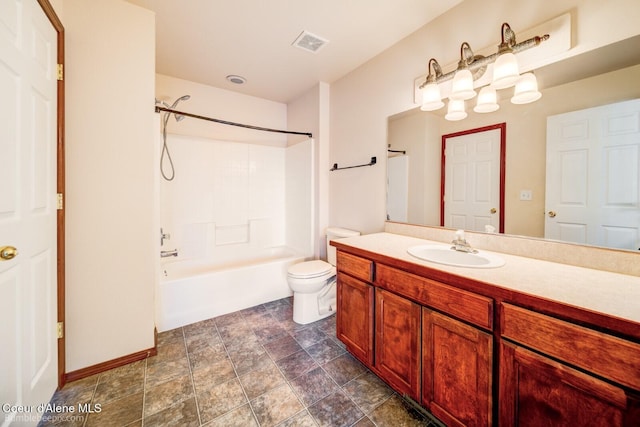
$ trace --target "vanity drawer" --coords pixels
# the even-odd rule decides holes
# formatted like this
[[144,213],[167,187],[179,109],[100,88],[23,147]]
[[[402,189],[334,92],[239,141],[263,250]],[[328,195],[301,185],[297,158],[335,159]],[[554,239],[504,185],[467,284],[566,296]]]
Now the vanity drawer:
[[337,253],[337,267],[339,271],[346,273],[356,278],[369,282],[373,282],[373,261],[343,252],[338,250]]
[[502,309],[501,336],[517,342],[568,363],[640,391],[640,344],[635,343],[567,322],[503,302]]
[[483,328],[491,330],[493,326],[493,299],[459,289],[445,284],[384,265],[378,264],[376,268],[376,285],[413,300],[422,305],[430,307]]

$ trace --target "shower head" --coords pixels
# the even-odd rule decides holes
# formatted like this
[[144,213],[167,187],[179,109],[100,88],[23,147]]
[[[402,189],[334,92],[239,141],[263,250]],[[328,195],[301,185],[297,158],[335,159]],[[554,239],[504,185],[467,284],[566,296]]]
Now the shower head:
[[[180,101],[185,101],[190,99],[190,95],[187,94],[175,100],[173,104],[167,107],[170,109],[174,109]],[[179,122],[184,119],[185,116],[176,114],[174,113],[175,120]]]
[[190,95],[185,95],[175,100],[173,104],[172,104],[170,108],[172,109],[181,101],[185,101],[190,99]]

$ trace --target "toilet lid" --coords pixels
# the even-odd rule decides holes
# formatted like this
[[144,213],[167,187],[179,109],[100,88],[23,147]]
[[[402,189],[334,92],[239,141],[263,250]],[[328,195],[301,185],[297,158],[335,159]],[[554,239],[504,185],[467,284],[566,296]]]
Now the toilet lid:
[[288,269],[288,273],[290,277],[301,278],[311,278],[321,276],[330,272],[333,267],[332,265],[324,261],[320,260],[309,261],[295,264]]

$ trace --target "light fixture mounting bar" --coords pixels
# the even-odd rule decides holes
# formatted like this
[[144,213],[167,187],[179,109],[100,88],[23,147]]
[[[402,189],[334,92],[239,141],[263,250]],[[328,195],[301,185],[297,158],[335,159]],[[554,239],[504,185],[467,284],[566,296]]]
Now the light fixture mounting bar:
[[[511,47],[513,53],[521,52],[532,48],[549,39],[549,33],[542,36],[536,36],[522,42],[516,44]],[[485,57],[475,55],[470,63],[468,61],[468,67],[471,72],[486,66],[494,62],[500,54],[499,51]],[[453,79],[457,69],[448,73],[437,76],[434,82],[439,83]],[[429,81],[426,81],[419,86],[419,89],[423,89]]]

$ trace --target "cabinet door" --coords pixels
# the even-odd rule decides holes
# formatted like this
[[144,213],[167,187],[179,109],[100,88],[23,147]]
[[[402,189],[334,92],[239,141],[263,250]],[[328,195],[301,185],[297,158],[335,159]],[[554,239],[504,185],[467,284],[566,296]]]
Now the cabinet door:
[[607,427],[629,425],[631,420],[625,418],[627,399],[622,389],[518,346],[503,342],[501,346],[500,367],[500,425],[566,427],[580,426]]
[[375,320],[376,335],[375,352],[375,368],[379,375],[401,393],[405,393],[417,400],[419,399],[420,381],[420,315],[421,311],[420,306],[404,298],[378,288],[375,292],[376,297]]
[[422,314],[422,358],[422,404],[447,425],[452,426],[485,426],[492,425],[492,362],[493,336],[468,325],[423,307]]
[[374,293],[373,286],[338,271],[337,278],[337,307],[336,330],[337,336],[347,347],[350,352],[369,367],[373,365],[373,313]]

